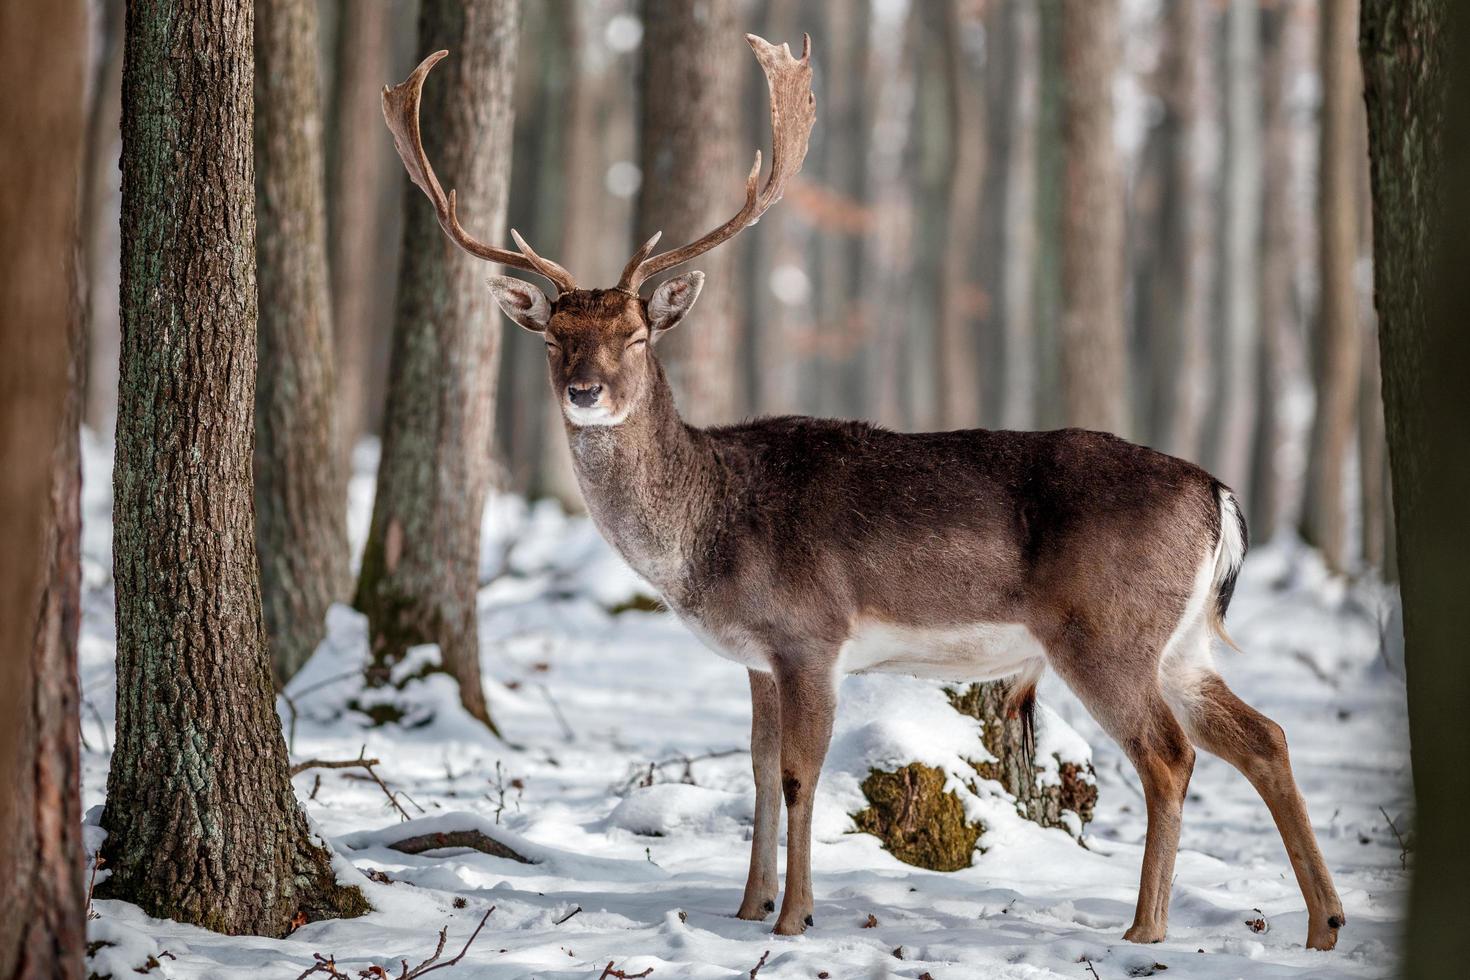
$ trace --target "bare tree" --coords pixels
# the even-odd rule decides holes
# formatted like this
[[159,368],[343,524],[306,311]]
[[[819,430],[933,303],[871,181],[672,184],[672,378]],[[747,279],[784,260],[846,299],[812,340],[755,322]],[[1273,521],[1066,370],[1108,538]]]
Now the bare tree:
[[1318,190],[1320,292],[1314,349],[1314,372],[1317,401],[1312,433],[1302,525],[1303,538],[1320,549],[1330,569],[1345,571],[1348,556],[1346,486],[1349,460],[1356,432],[1361,346],[1357,295],[1352,277],[1358,251],[1357,206],[1359,98],[1361,78],[1355,54],[1357,0],[1322,4],[1320,56],[1323,94]]
[[[481,516],[491,480],[490,452],[501,327],[492,317],[481,265],[446,239],[431,208],[417,189],[405,183],[406,218],[389,392],[375,506],[355,603],[369,618],[376,677],[414,644],[438,643],[445,668],[457,679],[464,708],[493,728],[481,682],[476,604]],[[453,51],[425,90],[421,109],[426,146],[447,186],[457,191],[458,214],[486,240],[501,240],[509,174],[519,3],[515,0],[425,0],[418,20],[421,51]]]
[[1165,163],[1161,170],[1157,259],[1152,291],[1140,300],[1148,305],[1147,325],[1150,332],[1150,387],[1149,430],[1161,450],[1196,460],[1201,451],[1206,410],[1211,390],[1208,358],[1213,282],[1210,246],[1215,217],[1212,86],[1207,82],[1212,65],[1208,7],[1199,2],[1179,2],[1166,5],[1159,90],[1163,113],[1159,129]]
[[1252,435],[1259,392],[1255,352],[1258,327],[1261,173],[1259,17],[1256,0],[1231,0],[1225,14],[1226,60],[1224,153],[1229,162],[1222,175],[1221,267],[1219,329],[1213,357],[1215,364],[1215,397],[1211,399],[1209,457],[1211,470],[1229,486],[1248,486]]
[[[749,148],[742,134],[738,100],[729,93],[741,91],[745,64],[739,44],[740,24],[736,0],[645,0],[643,9],[641,150],[642,180],[635,231],[638,244],[660,230],[668,241],[688,241],[727,217],[732,201],[738,204]],[[738,371],[740,338],[738,250],[724,250],[701,259],[707,276],[697,324],[668,338],[660,347],[672,381],[693,423],[730,422],[744,408]]]
[[277,683],[283,685],[310,657],[324,634],[327,607],[347,593],[350,582],[345,520],[347,468],[340,450],[327,262],[316,0],[258,0],[255,39],[256,258],[259,293],[255,465],[256,531],[263,611]]
[[1465,692],[1470,686],[1470,659],[1465,656],[1463,616],[1464,562],[1470,541],[1464,501],[1470,496],[1470,446],[1464,421],[1470,414],[1470,333],[1464,328],[1470,313],[1470,255],[1463,231],[1470,223],[1470,129],[1462,106],[1470,95],[1470,70],[1460,55],[1470,43],[1470,20],[1463,4],[1442,0],[1363,0],[1361,43],[1372,169],[1375,296],[1403,602],[1409,719],[1416,808],[1414,869],[1405,929],[1402,977],[1417,980],[1454,976],[1463,970],[1464,947],[1458,911],[1470,897],[1470,853],[1463,845],[1464,802],[1470,798],[1470,726],[1465,725]]
[[1279,3],[1261,9],[1262,43],[1261,57],[1262,145],[1261,243],[1259,258],[1259,331],[1256,350],[1256,366],[1259,389],[1252,447],[1252,471],[1247,502],[1253,536],[1265,542],[1274,536],[1283,503],[1279,458],[1282,436],[1280,416],[1286,381],[1284,363],[1286,338],[1297,322],[1292,259],[1296,245],[1290,198],[1293,172],[1292,129],[1288,110],[1290,46],[1288,36],[1295,5]]
[[327,147],[328,244],[337,389],[339,457],[344,468],[349,465],[351,452],[367,428],[375,351],[392,325],[379,300],[378,283],[392,271],[385,261],[387,221],[383,205],[384,189],[396,172],[392,168],[391,140],[380,122],[379,91],[392,74],[392,9],[389,3],[338,0],[331,137]]
[[284,936],[300,914],[309,920],[361,913],[367,906],[359,890],[338,885],[330,854],[312,834],[292,792],[261,615],[252,498],[256,324],[254,173],[252,145],[252,8],[225,0],[137,1],[127,12],[123,128],[123,277],[119,420],[114,479],[114,571],[117,611],[117,734],[105,798],[107,895],[136,903],[149,915],[197,924],[217,932]]
[[118,303],[118,254],[119,244],[118,196],[124,0],[97,0],[89,5],[95,22],[92,31],[97,50],[92,52],[93,70],[88,89],[87,137],[83,168],[79,232],[81,251],[78,269],[79,285],[84,296],[85,368],[84,421],[97,432],[110,434],[115,422],[119,344]]
[[975,273],[975,255],[982,215],[982,195],[987,173],[987,116],[980,67],[973,41],[979,13],[966,0],[949,0],[941,5],[929,5],[931,30],[936,30],[944,73],[945,130],[948,143],[943,181],[945,219],[942,255],[938,271],[940,305],[935,343],[938,425],[947,429],[975,427],[981,423],[985,393],[979,351],[981,312]]
[[1007,153],[1004,162],[1003,240],[1001,273],[1003,388],[1000,424],[1006,428],[1029,428],[1035,419],[1037,391],[1037,352],[1034,316],[1037,251],[1036,202],[1040,41],[1039,14],[1031,0],[1006,0],[1003,15],[1004,45],[1008,50]]
[[84,66],[86,19],[80,0],[58,3],[13,3],[0,6],[0,83],[9,94],[30,91],[43,79],[43,98],[7,98],[0,105],[0,130],[7,148],[0,156],[0,286],[0,388],[0,538],[7,546],[0,572],[0,774],[4,787],[0,817],[0,975],[30,980],[82,977],[85,937],[79,790],[77,649],[80,597],[78,427],[81,397],[81,321],[75,295],[73,249],[78,217],[78,181],[84,146]]
[[1113,90],[1119,41],[1117,0],[1062,0],[1061,33],[1063,120],[1066,163],[1062,211],[1062,258],[1061,371],[1068,423],[1127,435],[1126,350],[1123,314],[1123,185],[1113,131]]

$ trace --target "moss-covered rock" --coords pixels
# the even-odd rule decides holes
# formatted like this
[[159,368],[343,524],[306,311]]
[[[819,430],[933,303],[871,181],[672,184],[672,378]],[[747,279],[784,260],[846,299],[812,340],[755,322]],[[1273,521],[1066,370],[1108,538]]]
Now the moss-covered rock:
[[877,836],[894,856],[908,864],[940,871],[951,871],[969,867],[984,826],[967,821],[962,802],[954,792],[944,790],[948,778],[940,769],[918,763],[912,763],[892,772],[873,770],[860,786],[871,805],[853,816],[859,830]]

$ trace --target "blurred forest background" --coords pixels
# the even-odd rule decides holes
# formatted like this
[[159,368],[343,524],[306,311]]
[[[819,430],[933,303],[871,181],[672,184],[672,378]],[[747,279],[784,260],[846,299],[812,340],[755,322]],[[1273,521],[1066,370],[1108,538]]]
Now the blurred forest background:
[[[661,347],[686,418],[707,425],[770,412],[858,416],[900,429],[1098,427],[1199,462],[1241,493],[1256,540],[1298,531],[1341,572],[1394,568],[1373,308],[1366,132],[1353,0],[1131,0],[1066,5],[1059,0],[550,0],[520,5],[511,92],[514,126],[482,126],[466,153],[509,160],[507,218],[461,206],[464,223],[483,239],[508,245],[509,227],[589,284],[610,285],[635,244],[662,227],[665,245],[679,245],[736,211],[750,154],[769,143],[765,85],[739,34],[749,30],[799,47],[802,31],[813,35],[818,122],[804,172],[760,226],[695,265],[710,274],[696,316]],[[401,275],[404,209],[431,211],[397,161],[378,106],[381,86],[401,80],[423,55],[413,0],[325,0],[287,26],[298,51],[316,49],[326,230],[336,440],[342,451],[382,428]],[[119,123],[122,70],[122,0],[94,2],[83,238],[88,289],[85,422],[105,434],[115,426],[119,348]],[[492,452],[500,488],[578,505],[557,410],[547,395],[543,345],[480,301],[477,327],[501,339],[481,355],[499,359]],[[443,152],[433,160],[447,189],[470,181]],[[270,305],[270,276],[261,272],[263,318]]]

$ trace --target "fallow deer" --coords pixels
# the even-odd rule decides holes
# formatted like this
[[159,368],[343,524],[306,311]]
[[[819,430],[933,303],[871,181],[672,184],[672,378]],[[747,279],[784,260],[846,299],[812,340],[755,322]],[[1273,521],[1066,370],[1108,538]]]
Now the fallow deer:
[[756,801],[750,869],[738,917],[757,921],[776,909],[778,821],[784,796],[788,821],[786,889],[774,932],[798,935],[813,922],[810,842],[813,796],[832,730],[839,678],[850,672],[889,671],[960,681],[1011,678],[1011,704],[1028,709],[1043,670],[1054,669],[1134,763],[1146,794],[1148,823],[1136,915],[1124,938],[1140,943],[1163,940],[1181,813],[1197,745],[1225,758],[1253,783],[1276,821],[1308,908],[1308,946],[1330,949],[1345,918],[1292,774],[1283,729],[1232,694],[1212,663],[1211,636],[1224,637],[1223,621],[1248,542],[1245,523],[1232,491],[1195,465],[1096,431],[960,431],[905,435],[860,422],[781,416],[702,430],[682,422],[653,345],[688,315],[702,287],[701,272],[666,279],[644,300],[641,285],[732,238],[777,201],[803,161],[815,116],[809,36],[801,56],[747,34],[769,85],[774,149],[769,176],[759,187],[760,153],[746,181],[745,203],[731,219],[690,245],[655,255],[656,235],[636,251],[613,289],[580,289],[565,268],[538,255],[512,230],[518,252],[484,244],[465,230],[423,151],[418,115],[422,85],[443,51],[430,55],[401,85],[384,89],[384,113],[409,175],[431,200],[447,236],[479,258],[538,274],[556,286],[555,298],[518,279],[492,276],[489,286],[509,319],[544,337],[553,392],[560,405],[580,487],[598,529],[682,621],[714,651],[747,667],[753,702],[752,748]]

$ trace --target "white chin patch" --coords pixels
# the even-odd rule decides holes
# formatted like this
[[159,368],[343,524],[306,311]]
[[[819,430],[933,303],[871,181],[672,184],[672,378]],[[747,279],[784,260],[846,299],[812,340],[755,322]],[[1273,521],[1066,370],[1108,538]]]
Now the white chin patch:
[[563,408],[565,414],[569,421],[578,426],[612,426],[620,424],[626,419],[627,410],[615,413],[610,411],[604,406],[580,407],[564,401]]

